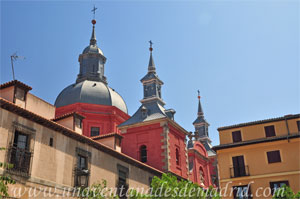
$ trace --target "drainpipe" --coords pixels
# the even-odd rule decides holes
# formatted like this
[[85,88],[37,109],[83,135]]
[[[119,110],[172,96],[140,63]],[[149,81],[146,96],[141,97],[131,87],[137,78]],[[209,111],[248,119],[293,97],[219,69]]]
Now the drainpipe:
[[289,126],[288,125],[287,116],[285,116],[285,121],[288,134],[287,138],[288,142],[290,142],[289,138],[290,134]]

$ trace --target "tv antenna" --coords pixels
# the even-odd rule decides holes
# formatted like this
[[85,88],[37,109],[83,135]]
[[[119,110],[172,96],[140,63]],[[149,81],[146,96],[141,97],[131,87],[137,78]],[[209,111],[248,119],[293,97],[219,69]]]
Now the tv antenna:
[[11,58],[11,64],[12,68],[13,80],[15,80],[14,65],[14,61],[16,61],[18,59],[24,60],[26,58],[23,56],[18,56],[16,51],[14,54],[10,56]]

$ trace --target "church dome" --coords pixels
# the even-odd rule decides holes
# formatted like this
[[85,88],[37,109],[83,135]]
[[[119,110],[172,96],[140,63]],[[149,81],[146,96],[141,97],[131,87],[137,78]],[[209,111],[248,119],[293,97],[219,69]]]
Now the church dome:
[[101,49],[98,47],[95,32],[95,27],[96,21],[92,19],[93,28],[89,46],[86,47],[81,55],[79,55],[80,70],[75,83],[67,87],[60,93],[56,99],[55,104],[56,107],[61,107],[72,104],[77,103],[83,103],[103,105],[112,106],[116,107],[122,111],[127,114],[127,107],[123,99],[114,89],[110,88],[107,84],[106,78],[104,75],[104,66],[106,59]]
[[113,89],[109,87],[104,83],[100,81],[94,81],[86,80],[75,84],[73,84],[65,88],[58,96],[55,102],[55,107],[60,107],[76,103],[84,103],[104,105],[110,106],[114,106],[126,113],[127,113],[127,107],[122,97]]

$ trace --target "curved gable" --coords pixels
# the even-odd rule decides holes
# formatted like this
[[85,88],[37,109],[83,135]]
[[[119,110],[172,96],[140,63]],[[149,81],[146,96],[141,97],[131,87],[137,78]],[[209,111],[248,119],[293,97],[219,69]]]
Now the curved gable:
[[205,157],[208,157],[207,152],[204,146],[200,142],[196,141],[194,144],[194,149],[199,152],[199,153]]

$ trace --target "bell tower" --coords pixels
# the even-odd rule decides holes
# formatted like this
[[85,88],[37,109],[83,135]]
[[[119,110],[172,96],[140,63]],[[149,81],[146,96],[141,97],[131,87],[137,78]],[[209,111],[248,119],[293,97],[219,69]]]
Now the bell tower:
[[209,123],[205,120],[203,110],[202,108],[200,98],[201,100],[200,92],[198,89],[198,108],[197,117],[193,124],[195,128],[195,134],[196,134],[199,141],[204,141],[210,143],[211,143],[211,141],[209,137],[208,131]]
[[156,73],[156,70],[154,62],[152,55],[153,48],[152,47],[152,42],[150,39],[149,44],[150,42],[150,47],[149,49],[150,53],[150,57],[148,67],[148,71],[146,75],[140,80],[142,82],[143,86],[144,97],[143,98],[141,101],[142,104],[152,102],[157,102],[162,106],[166,105],[165,104],[162,99],[161,92],[161,88],[163,84],[163,83],[159,78]]
[[105,76],[104,75],[104,65],[106,61],[106,57],[104,56],[102,51],[97,45],[97,41],[95,31],[95,27],[96,21],[94,18],[92,21],[93,26],[92,33],[92,35],[90,41],[90,45],[86,47],[80,55],[78,60],[80,64],[80,69],[76,82],[77,83],[81,82],[85,80],[98,81],[100,81],[106,84],[107,84],[107,80]]

